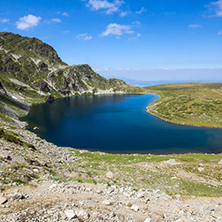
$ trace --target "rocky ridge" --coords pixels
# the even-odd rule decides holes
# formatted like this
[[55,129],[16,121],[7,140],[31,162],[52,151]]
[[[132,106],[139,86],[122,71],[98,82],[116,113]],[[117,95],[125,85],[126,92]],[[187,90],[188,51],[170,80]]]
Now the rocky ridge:
[[[6,114],[13,118],[26,114],[27,111],[18,107],[14,107],[13,101],[30,106],[31,104],[46,102],[47,100],[52,101],[56,98],[86,94],[103,94],[126,93],[138,93],[139,89],[126,84],[124,81],[116,79],[106,79],[94,72],[90,66],[86,64],[69,66],[61,60],[57,53],[52,47],[36,38],[30,38],[7,32],[0,32],[0,94],[1,98],[0,109],[0,113]],[[9,108],[8,98],[10,98],[11,102]]]

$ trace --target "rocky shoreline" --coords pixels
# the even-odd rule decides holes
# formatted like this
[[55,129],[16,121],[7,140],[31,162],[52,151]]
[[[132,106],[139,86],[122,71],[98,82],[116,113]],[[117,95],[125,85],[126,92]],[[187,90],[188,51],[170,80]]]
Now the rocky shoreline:
[[[35,148],[20,146],[4,140],[0,139],[0,178],[1,184],[5,186],[1,191],[0,198],[0,221],[86,221],[130,221],[134,222],[139,221],[149,222],[150,221],[175,221],[179,222],[198,221],[222,221],[222,197],[202,197],[175,195],[168,195],[163,190],[148,188],[143,185],[139,186],[140,181],[143,182],[144,178],[130,178],[133,182],[126,181],[121,184],[115,183],[115,172],[107,167],[107,173],[103,176],[94,175],[91,183],[73,179],[89,173],[86,169],[86,158],[79,155],[75,155],[72,148],[63,147],[59,147],[40,138],[35,134],[23,129],[11,128],[5,125],[4,129],[13,132],[18,135],[21,140],[29,144],[33,144]],[[170,160],[164,163],[170,164],[171,169],[175,165],[179,164],[174,160]],[[79,150],[75,152],[84,154],[89,151],[84,150]],[[28,178],[28,184],[21,183],[22,180]],[[99,178],[104,180],[100,182],[93,182]],[[21,181],[13,179],[13,176],[21,179]],[[15,182],[3,183],[8,180]],[[105,153],[100,153],[101,158]],[[133,186],[138,184],[137,189]],[[220,182],[217,186],[221,186]],[[93,167],[91,167],[93,173]]]

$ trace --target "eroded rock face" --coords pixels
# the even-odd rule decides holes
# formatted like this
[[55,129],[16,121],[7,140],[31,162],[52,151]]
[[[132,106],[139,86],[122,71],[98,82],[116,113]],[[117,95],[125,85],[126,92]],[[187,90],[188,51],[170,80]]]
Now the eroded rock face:
[[53,102],[55,100],[53,96],[51,94],[47,99],[48,102]]
[[39,88],[41,91],[45,92],[49,92],[50,90],[48,83],[47,83],[44,81],[39,81],[41,82],[37,82],[33,83],[33,85],[35,88]]
[[63,70],[58,70],[54,72],[55,77],[56,76],[59,76],[63,74]]
[[43,62],[42,61],[39,65],[40,69],[47,69],[48,67],[48,65]]

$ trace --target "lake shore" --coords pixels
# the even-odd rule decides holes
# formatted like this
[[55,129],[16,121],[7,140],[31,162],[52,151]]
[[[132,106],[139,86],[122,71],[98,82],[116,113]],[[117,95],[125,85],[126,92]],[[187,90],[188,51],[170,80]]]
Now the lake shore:
[[149,113],[165,121],[182,125],[202,127],[213,128],[222,128],[222,116],[220,110],[222,109],[221,90],[222,83],[185,83],[181,84],[173,84],[161,85],[157,86],[145,87],[144,90],[148,93],[153,93],[158,94],[161,98],[153,103],[149,105],[148,109]]
[[[205,141],[206,130],[202,128],[191,128],[187,127],[183,128],[176,125],[172,126],[164,121],[154,118],[153,115],[147,115],[146,108],[148,104],[159,98],[159,96],[152,94],[146,94],[142,95],[113,95],[72,97],[68,98],[55,100],[53,103],[41,104],[33,107],[30,113],[24,120],[30,123],[28,129],[40,135],[40,136],[57,145],[62,146],[74,147],[79,149],[98,150],[109,153],[150,153],[155,154],[188,153],[198,153],[202,152],[207,153],[219,153],[218,147],[215,141],[220,144],[221,131],[213,130],[209,131],[215,139],[211,141]],[[158,140],[160,136],[163,140]],[[37,127],[38,130],[32,130]],[[87,133],[87,140],[85,139]]]
[[[93,152],[86,150],[79,150],[67,147],[59,147],[40,138],[35,134],[24,129],[20,129],[3,126],[4,130],[19,138],[24,143],[20,145],[0,138],[0,186],[1,190],[0,197],[0,204],[1,210],[0,221],[13,221],[14,219],[39,220],[47,219],[57,221],[70,221],[69,212],[77,219],[90,222],[100,218],[100,220],[119,221],[144,221],[148,218],[154,221],[158,220],[165,221],[176,221],[180,219],[198,219],[210,221],[212,217],[211,211],[206,210],[210,207],[214,209],[213,218],[220,219],[222,184],[220,178],[220,173],[222,169],[222,155],[195,154],[177,155],[173,154],[169,155],[110,154],[102,152]],[[31,143],[34,147],[26,145]],[[184,211],[183,216],[180,212]]]
[[89,222],[106,220],[111,221],[168,221],[189,220],[193,219],[211,221],[211,218],[221,220],[222,184],[220,174],[222,170],[222,154],[215,155],[203,154],[180,154],[161,155],[139,154],[110,154],[102,152],[94,152],[66,147],[57,146],[40,138],[35,134],[25,129],[14,127],[2,122],[1,126],[7,138],[0,138],[0,205],[1,209],[0,220],[5,221],[21,220],[30,221],[37,220],[62,221],[84,221]]

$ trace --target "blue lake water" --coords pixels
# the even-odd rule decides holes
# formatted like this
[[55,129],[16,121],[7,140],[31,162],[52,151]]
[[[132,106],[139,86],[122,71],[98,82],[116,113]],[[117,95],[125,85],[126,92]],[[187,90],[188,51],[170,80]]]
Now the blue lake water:
[[[33,106],[29,114],[21,120],[29,122],[28,129],[35,132],[41,137],[57,145],[83,149],[96,150],[114,153],[146,153],[159,154],[182,153],[194,152],[211,153],[222,153],[222,129],[204,128],[200,127],[184,126],[168,123],[157,118],[146,112],[146,107],[160,96],[148,94],[149,95],[112,95],[82,96],[59,99],[51,103],[47,103]],[[36,125],[39,129],[34,131],[33,129]]]

